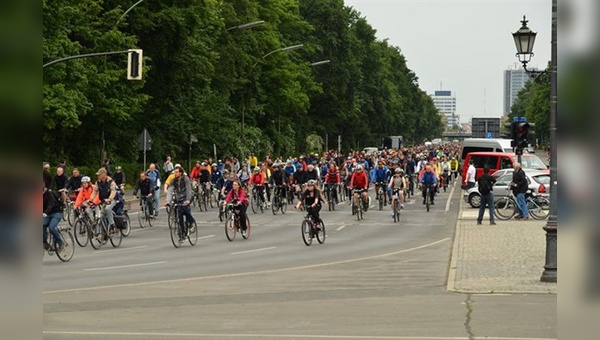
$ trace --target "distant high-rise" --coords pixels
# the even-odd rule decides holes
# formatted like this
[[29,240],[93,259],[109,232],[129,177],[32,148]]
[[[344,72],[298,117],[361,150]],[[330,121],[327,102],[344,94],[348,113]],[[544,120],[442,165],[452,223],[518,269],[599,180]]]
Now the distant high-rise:
[[519,92],[525,85],[530,78],[528,74],[522,69],[516,69],[512,70],[504,70],[504,103],[503,114],[507,115],[511,112],[511,108],[515,101],[517,97]]
[[460,127],[460,116],[456,114],[456,98],[451,91],[445,90],[438,90],[440,91],[435,91],[433,95],[431,95],[434,105],[437,109],[443,120],[446,125],[446,130],[453,128]]

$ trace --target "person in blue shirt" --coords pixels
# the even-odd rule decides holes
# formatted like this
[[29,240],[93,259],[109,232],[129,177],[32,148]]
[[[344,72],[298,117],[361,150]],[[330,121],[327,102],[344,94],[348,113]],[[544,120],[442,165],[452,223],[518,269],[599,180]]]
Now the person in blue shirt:
[[211,174],[210,181],[213,187],[216,187],[216,185],[219,179],[222,177],[221,170],[218,169],[218,165],[215,163],[213,164],[212,165],[212,169]]
[[[384,188],[388,178],[389,173],[389,169],[384,164],[382,160],[379,160],[375,169],[371,173],[371,182],[374,182],[375,184],[376,200],[379,199],[378,195],[380,186]],[[386,199],[384,201],[384,205],[387,205],[387,195],[385,195]]]
[[292,175],[293,175],[296,170],[296,168],[292,162],[290,161],[289,160],[284,168],[284,170],[287,174],[289,179]]
[[426,165],[425,170],[419,182],[419,186],[421,187],[422,191],[423,200],[423,204],[425,204],[426,190],[429,189],[430,199],[431,205],[434,205],[435,187],[437,184],[437,179],[430,165]]

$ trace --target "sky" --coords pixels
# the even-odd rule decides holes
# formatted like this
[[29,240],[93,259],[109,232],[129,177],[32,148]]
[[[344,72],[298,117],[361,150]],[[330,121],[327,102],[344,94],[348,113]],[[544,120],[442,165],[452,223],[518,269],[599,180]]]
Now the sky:
[[545,68],[550,59],[551,47],[551,0],[345,0],[345,4],[357,10],[377,32],[377,38],[381,40],[387,39],[390,44],[399,47],[406,58],[408,67],[415,72],[419,80],[420,88],[430,94],[441,88],[453,91],[457,99],[457,111],[463,123],[470,122],[471,117],[500,117],[503,113],[503,71],[510,68],[521,68],[515,55],[517,51],[511,34],[520,28],[523,15],[527,16],[529,28],[537,33],[534,49],[535,54],[530,63],[529,67]]

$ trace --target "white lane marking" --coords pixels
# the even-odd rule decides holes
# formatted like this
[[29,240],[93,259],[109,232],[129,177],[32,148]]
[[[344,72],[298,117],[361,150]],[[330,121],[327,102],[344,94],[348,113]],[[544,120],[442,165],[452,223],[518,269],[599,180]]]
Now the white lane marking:
[[150,247],[146,245],[143,246],[138,246],[130,248],[123,248],[110,250],[95,252],[98,254],[104,254],[108,253],[125,251],[132,250],[140,249]]
[[[96,336],[118,336],[122,337],[127,336],[168,338],[166,337],[197,338],[215,337],[224,338],[276,338],[287,339],[291,338],[296,339],[313,339],[317,338],[328,339],[369,339],[392,340],[407,340],[411,339],[432,340],[468,340],[468,337],[453,337],[431,336],[383,336],[371,335],[367,336],[361,335],[317,335],[295,334],[226,334],[204,333],[161,333],[139,332],[88,332],[66,331],[43,331],[44,334],[65,335]],[[485,337],[485,339],[492,340],[556,340],[556,338],[551,338],[499,337]],[[475,339],[483,339],[477,337]]]
[[84,269],[84,271],[94,271],[109,270],[113,269],[130,268],[135,267],[146,266],[162,264],[166,263],[166,261],[161,261],[159,262],[145,263],[129,265],[118,266],[108,267],[96,268],[92,268]]
[[246,251],[237,252],[233,253],[231,253],[231,255],[235,255],[251,253],[263,251],[274,249],[277,247],[266,247],[268,248],[263,248]]
[[123,287],[135,287],[143,285],[151,285],[173,283],[226,278],[240,277],[252,275],[270,274],[298,270],[303,270],[356,262],[381,258],[402,254],[430,247],[450,240],[450,238],[445,238],[427,244],[393,252],[359,258],[309,265],[267,270],[217,275],[186,278],[165,280],[152,281],[133,283],[119,284],[91,287],[75,288],[56,290],[44,291],[43,294],[53,294],[71,292],[76,292],[97,290],[104,289],[111,289]]
[[338,231],[339,231],[347,227],[346,225],[342,225],[335,230]]
[[206,239],[211,238],[217,236],[215,235],[206,235],[208,236],[198,237],[198,239]]
[[450,208],[450,203],[454,193],[455,187],[456,189],[456,185],[457,184],[453,185],[449,196],[447,200],[446,207],[445,206],[445,211],[448,212]]

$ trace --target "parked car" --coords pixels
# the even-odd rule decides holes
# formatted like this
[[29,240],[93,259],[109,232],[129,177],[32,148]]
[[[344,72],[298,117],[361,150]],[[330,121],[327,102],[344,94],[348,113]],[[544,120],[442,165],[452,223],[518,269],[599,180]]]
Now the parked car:
[[[483,173],[483,168],[487,166],[490,170],[490,174],[493,175],[496,171],[504,169],[512,169],[518,159],[517,155],[513,153],[497,152],[471,152],[466,155],[461,174],[463,179],[466,178],[466,174],[468,169],[470,160],[474,160],[474,165],[476,169],[476,178],[479,178]],[[524,170],[545,170],[549,168],[546,165],[536,154],[523,154],[521,163]]]
[[[525,171],[529,185],[529,189],[535,194],[545,196],[549,196],[550,177],[549,170],[545,170],[537,171],[531,170],[529,171]],[[508,187],[512,180],[512,173],[513,169],[506,169],[498,171],[492,176],[497,180],[493,187],[494,198],[497,199],[506,195]],[[479,208],[481,201],[481,195],[476,184],[475,188],[468,189],[463,195],[464,200],[474,208]],[[495,175],[499,173],[499,176]]]

